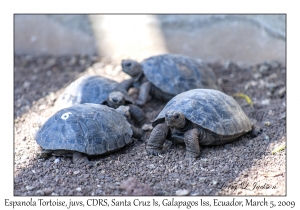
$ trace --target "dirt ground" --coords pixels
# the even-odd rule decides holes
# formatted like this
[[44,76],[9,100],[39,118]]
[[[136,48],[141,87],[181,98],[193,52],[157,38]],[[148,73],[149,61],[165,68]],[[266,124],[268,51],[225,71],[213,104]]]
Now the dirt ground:
[[[48,159],[36,159],[34,134],[55,111],[55,101],[67,85],[82,75],[97,74],[119,81],[130,78],[121,71],[120,65],[100,58],[75,55],[55,57],[45,56],[35,57],[15,54],[14,67],[14,196],[56,195],[129,195],[138,192],[143,195],[286,195],[286,149],[272,155],[272,151],[279,146],[286,143],[286,67],[278,62],[268,62],[246,68],[230,62],[214,63],[210,64],[219,79],[218,81],[226,94],[231,95],[241,93],[248,95],[253,101],[253,107],[243,98],[236,98],[244,111],[254,123],[262,128],[262,133],[254,139],[247,135],[232,143],[219,146],[207,146],[202,148],[200,157],[194,160],[185,159],[185,145],[173,145],[168,140],[164,147],[165,153],[160,156],[149,156],[144,149],[151,131],[146,132],[141,141],[134,140],[133,143],[112,154],[90,159],[95,166],[91,168],[74,165],[69,157],[52,157]],[[145,112],[149,120],[153,120],[164,106],[165,102],[152,100],[142,108]],[[123,182],[133,176],[140,184],[135,185],[133,191]],[[137,93],[135,89],[131,89],[129,93],[136,97]]]

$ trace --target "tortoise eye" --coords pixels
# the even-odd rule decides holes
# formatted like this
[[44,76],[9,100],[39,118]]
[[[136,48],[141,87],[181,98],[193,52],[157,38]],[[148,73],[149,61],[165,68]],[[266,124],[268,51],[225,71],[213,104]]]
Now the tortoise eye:
[[179,114],[176,114],[175,117],[177,119],[180,117]]
[[131,63],[126,63],[125,65],[126,67],[130,67],[131,65]]

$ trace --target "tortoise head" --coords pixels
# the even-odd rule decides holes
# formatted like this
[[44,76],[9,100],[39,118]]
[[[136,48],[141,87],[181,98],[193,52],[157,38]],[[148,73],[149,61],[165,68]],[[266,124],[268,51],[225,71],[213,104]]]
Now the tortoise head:
[[142,68],[141,64],[133,60],[128,59],[126,60],[122,60],[121,64],[122,66],[122,71],[123,71],[129,75],[134,78],[138,77],[142,72]]
[[186,120],[186,119],[183,113],[174,110],[170,110],[165,113],[165,121],[168,127],[175,128],[179,129],[184,127]]
[[123,93],[119,91],[115,91],[110,93],[107,100],[108,106],[114,108],[118,108],[120,106],[125,104],[125,97]]

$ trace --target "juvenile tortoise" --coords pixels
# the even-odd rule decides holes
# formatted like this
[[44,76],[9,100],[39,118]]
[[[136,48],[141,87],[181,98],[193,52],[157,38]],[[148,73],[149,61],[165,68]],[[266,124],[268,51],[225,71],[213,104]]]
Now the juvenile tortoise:
[[141,126],[148,122],[146,117],[142,109],[137,106],[133,104],[133,99],[129,96],[127,92],[129,88],[128,82],[119,83],[117,82],[101,76],[82,76],[73,82],[67,87],[63,93],[58,99],[55,106],[59,109],[69,107],[78,104],[88,103],[103,104],[107,105],[113,108],[117,108],[122,105],[126,105],[129,106],[130,117],[136,122],[138,126]]
[[133,86],[140,89],[139,96],[135,103],[138,105],[144,105],[148,99],[150,95],[162,100],[169,100],[178,94],[193,89],[200,88],[221,90],[221,87],[218,86],[216,77],[213,71],[199,59],[193,58],[187,56],[175,54],[163,54],[156,56],[150,57],[139,63],[133,60],[122,60],[122,70],[131,76],[132,87]]
[[175,143],[185,143],[187,152],[186,153],[186,157],[198,157],[200,154],[200,145],[221,145],[235,140],[248,132],[253,136],[258,135],[257,130],[254,129],[254,126],[236,101],[231,97],[217,90],[207,89],[196,89],[187,91],[176,96],[168,102],[164,108],[155,119],[152,124],[154,128],[151,133],[146,148],[149,154],[157,155],[162,152],[162,148],[166,138]]
[[101,155],[113,152],[120,149],[126,145],[132,142],[132,137],[140,140],[142,133],[136,128],[129,124],[125,116],[124,109],[119,109],[123,107],[116,109],[111,108],[105,105],[93,104],[87,104],[89,103],[76,105],[60,110],[47,120],[44,124],[38,131],[35,136],[36,143],[38,144],[37,149],[37,156],[44,158],[51,156],[49,155],[62,156],[72,156],[74,163],[89,163],[87,156],[92,156]]

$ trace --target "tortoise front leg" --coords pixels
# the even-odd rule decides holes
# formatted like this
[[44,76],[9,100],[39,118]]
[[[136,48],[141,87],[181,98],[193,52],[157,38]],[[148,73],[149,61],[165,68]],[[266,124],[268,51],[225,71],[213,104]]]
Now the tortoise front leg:
[[120,85],[121,86],[128,91],[130,87],[131,87],[134,82],[134,80],[135,79],[131,78],[127,80],[125,80],[119,83]]
[[162,123],[158,125],[152,130],[152,131],[149,138],[148,143],[146,147],[148,154],[153,155],[158,155],[162,153],[162,148],[168,134],[169,130],[168,125],[167,127],[166,123]]
[[149,97],[151,87],[151,83],[149,82],[144,82],[141,86],[139,92],[139,94],[138,98],[135,103],[140,106],[144,105],[147,101],[148,95]]
[[189,130],[184,134],[184,140],[186,147],[186,157],[189,158],[195,158],[199,156],[200,156],[200,147],[198,138],[199,136],[199,130],[196,128]]

